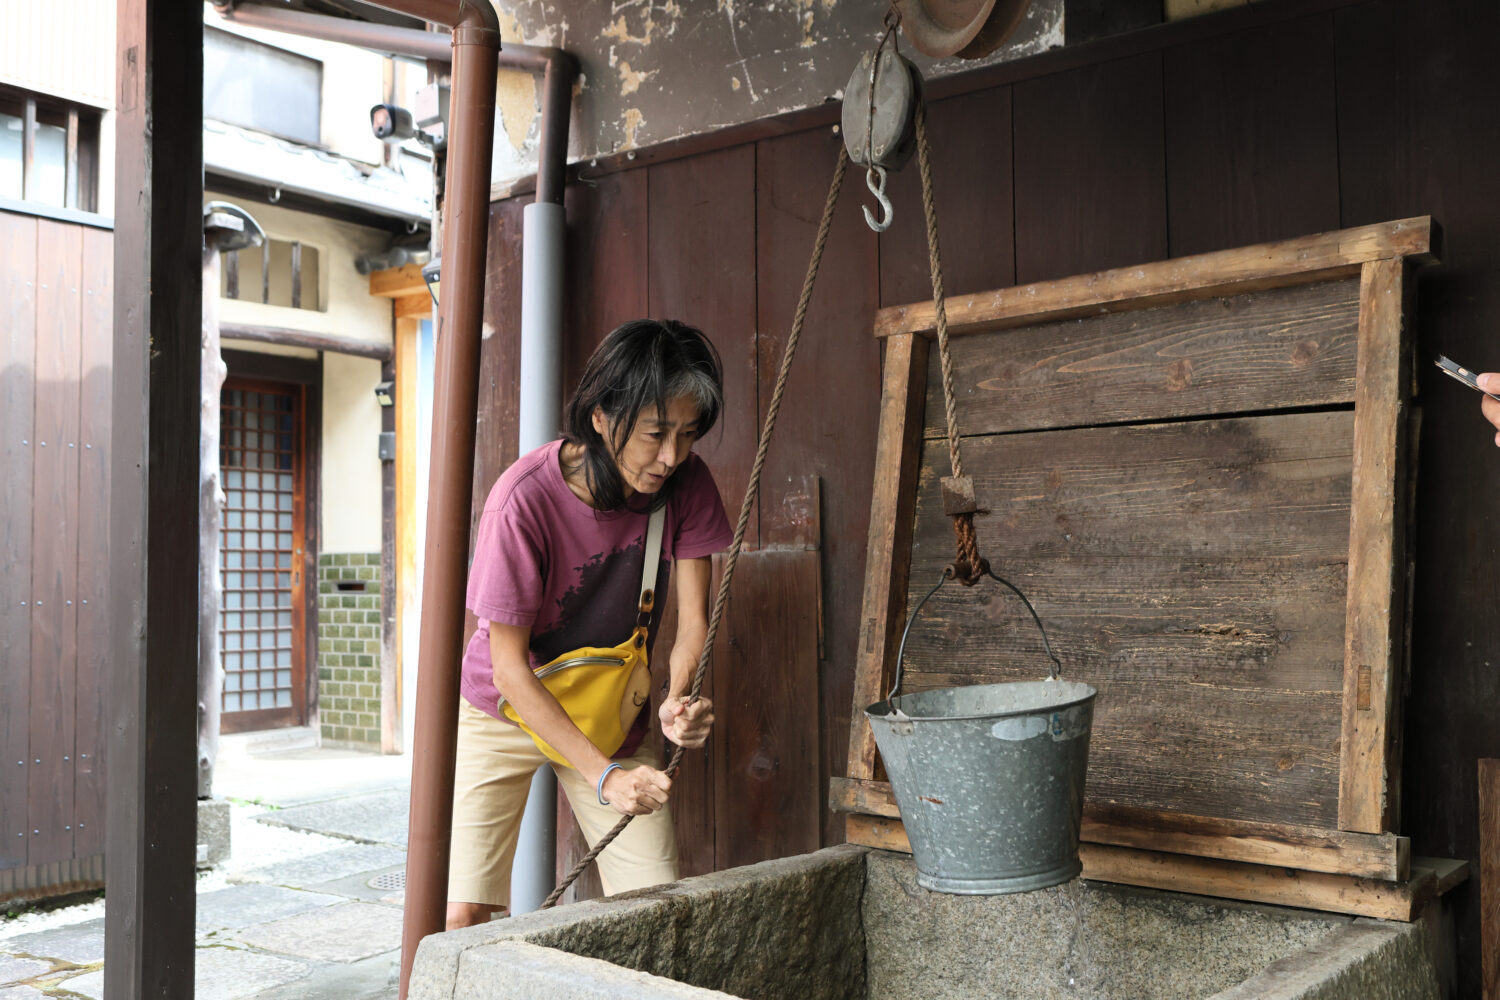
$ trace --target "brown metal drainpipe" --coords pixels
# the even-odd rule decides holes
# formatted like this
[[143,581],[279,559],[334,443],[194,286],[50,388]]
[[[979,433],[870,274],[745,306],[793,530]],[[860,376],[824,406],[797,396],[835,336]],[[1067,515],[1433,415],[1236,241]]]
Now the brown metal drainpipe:
[[430,488],[412,761],[412,782],[399,996],[406,999],[416,948],[424,936],[444,930],[451,827],[460,660],[462,654],[484,284],[486,265],[499,29],[497,18],[488,1],[380,0],[382,6],[452,27],[453,54],[442,253],[444,275],[440,297]]

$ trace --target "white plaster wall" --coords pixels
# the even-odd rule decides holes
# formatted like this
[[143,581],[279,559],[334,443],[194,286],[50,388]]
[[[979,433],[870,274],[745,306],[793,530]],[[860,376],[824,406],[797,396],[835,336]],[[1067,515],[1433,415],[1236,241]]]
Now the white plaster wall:
[[[392,336],[392,316],[390,300],[370,297],[367,277],[356,272],[353,261],[361,254],[384,250],[390,242],[389,233],[272,205],[242,205],[273,239],[300,241],[319,250],[319,311],[262,304],[258,301],[222,300],[220,322],[267,326],[316,332],[390,344]],[[206,191],[205,200],[235,201],[234,197]]]
[[381,413],[373,391],[380,380],[380,361],[340,354],[325,353],[323,400],[323,467],[321,471],[321,551],[326,552],[378,552],[381,544],[381,463],[377,455]]
[[322,145],[334,152],[370,164],[381,163],[383,144],[370,133],[369,108],[383,101],[383,67],[386,57],[346,45],[242,26],[217,14],[211,3],[204,3],[204,24],[317,60],[323,63],[321,122]]

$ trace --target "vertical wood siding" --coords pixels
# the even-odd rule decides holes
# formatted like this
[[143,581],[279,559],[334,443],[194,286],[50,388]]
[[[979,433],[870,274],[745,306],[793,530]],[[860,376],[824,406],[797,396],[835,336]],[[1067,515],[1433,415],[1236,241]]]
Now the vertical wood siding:
[[48,0],[46,4],[17,2],[0,5],[0,83],[108,109],[114,106],[115,4],[101,0]]
[[102,769],[104,672],[108,648],[107,593],[107,507],[97,499],[107,494],[107,454],[112,344],[110,330],[112,251],[109,232],[0,212],[0,294],[5,314],[0,343],[1,458],[7,471],[0,492],[0,559],[7,568],[0,636],[0,736],[6,768],[0,786],[0,868],[10,869],[64,862],[103,851]]

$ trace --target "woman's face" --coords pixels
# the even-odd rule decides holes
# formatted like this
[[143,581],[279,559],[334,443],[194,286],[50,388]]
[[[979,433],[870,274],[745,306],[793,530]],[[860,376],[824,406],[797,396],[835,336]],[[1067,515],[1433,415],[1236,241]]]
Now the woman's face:
[[637,492],[655,494],[687,456],[697,438],[699,414],[697,405],[687,397],[676,397],[668,401],[664,417],[652,405],[642,410],[628,439],[622,444],[602,409],[596,408],[592,417],[595,430],[617,446],[616,464],[624,485],[627,498]]

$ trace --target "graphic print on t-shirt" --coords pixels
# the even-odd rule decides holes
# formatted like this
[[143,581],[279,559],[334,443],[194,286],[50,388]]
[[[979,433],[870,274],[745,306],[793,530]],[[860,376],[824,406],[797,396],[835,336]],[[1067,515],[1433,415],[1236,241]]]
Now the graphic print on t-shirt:
[[[535,664],[547,663],[570,650],[587,646],[612,646],[624,641],[635,627],[643,554],[643,541],[638,541],[631,546],[605,554],[596,554],[588,563],[571,569],[578,579],[558,598],[555,626],[546,632],[534,635],[530,644]],[[661,610],[659,605],[652,615],[653,633],[658,622]]]

